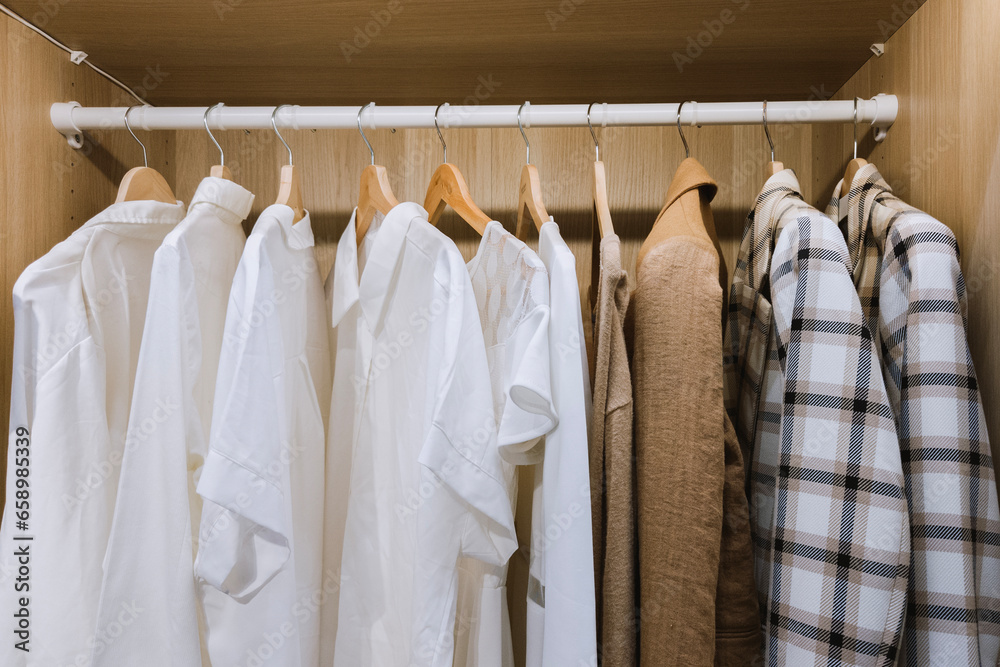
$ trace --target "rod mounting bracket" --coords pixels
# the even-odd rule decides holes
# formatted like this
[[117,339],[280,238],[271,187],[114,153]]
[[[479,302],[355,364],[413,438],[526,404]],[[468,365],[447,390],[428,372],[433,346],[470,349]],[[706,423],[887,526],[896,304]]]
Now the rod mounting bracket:
[[897,117],[899,104],[898,99],[895,95],[888,95],[880,93],[876,95],[870,100],[876,103],[876,109],[875,116],[871,124],[874,130],[874,139],[877,143],[881,143],[887,136],[888,131]]
[[78,149],[83,148],[83,132],[73,121],[72,115],[73,109],[77,108],[81,106],[78,102],[73,101],[64,103],[54,103],[50,109],[50,118],[54,126],[66,139],[71,148]]

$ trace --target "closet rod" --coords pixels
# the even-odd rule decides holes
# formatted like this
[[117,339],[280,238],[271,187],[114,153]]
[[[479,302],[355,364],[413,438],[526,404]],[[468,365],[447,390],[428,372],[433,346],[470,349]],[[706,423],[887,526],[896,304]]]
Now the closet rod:
[[[85,107],[76,102],[52,104],[50,115],[54,126],[76,148],[82,147],[82,132],[86,130],[126,129],[124,119],[125,107]],[[774,101],[767,104],[767,124],[855,123],[854,100],[814,101]],[[651,126],[676,124],[678,103],[654,104],[594,104],[590,119],[595,126]],[[762,123],[763,102],[739,102],[707,103],[687,102],[681,110],[681,123],[688,125],[752,125]],[[357,129],[359,106],[294,106],[284,106],[277,114],[277,124],[283,128],[304,129]],[[441,107],[437,120],[442,128],[517,128],[518,105],[455,105]],[[134,109],[128,118],[132,127],[147,130],[202,130],[206,107],[162,107],[142,106]],[[375,106],[365,110],[362,119],[367,128],[434,128],[435,106]],[[522,114],[524,127],[586,127],[588,104],[527,105]],[[213,129],[270,129],[272,107],[218,106],[211,114],[209,121]],[[856,123],[874,126],[876,141],[881,141],[898,114],[898,101],[895,95],[878,94],[871,99],[858,101]]]

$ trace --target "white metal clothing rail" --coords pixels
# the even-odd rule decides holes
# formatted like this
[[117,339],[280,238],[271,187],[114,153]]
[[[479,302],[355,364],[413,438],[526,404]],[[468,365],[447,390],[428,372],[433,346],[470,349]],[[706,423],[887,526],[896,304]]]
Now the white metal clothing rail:
[[[869,100],[858,99],[856,110],[854,100],[775,101],[767,103],[767,124],[856,123],[875,127],[875,141],[881,141],[898,115],[898,101],[895,95],[880,94]],[[50,113],[53,125],[76,148],[82,147],[82,131],[124,129],[126,107],[84,107],[75,102],[53,104]],[[652,104],[593,104],[590,115],[593,126],[651,126],[676,124],[678,103]],[[360,106],[289,106],[279,109],[275,119],[278,127],[298,129],[357,129]],[[682,104],[680,123],[684,125],[749,125],[762,123],[763,102],[700,103],[692,101]],[[468,128],[517,127],[519,105],[443,106],[438,113],[440,128]],[[132,109],[128,118],[131,127],[147,130],[203,130],[206,107],[162,107],[140,106]],[[381,106],[373,105],[363,111],[362,120],[366,128],[433,128],[436,106]],[[520,118],[524,127],[586,127],[588,104],[532,105],[525,103]],[[208,122],[213,129],[270,129],[273,107],[242,107],[221,105],[212,110]]]

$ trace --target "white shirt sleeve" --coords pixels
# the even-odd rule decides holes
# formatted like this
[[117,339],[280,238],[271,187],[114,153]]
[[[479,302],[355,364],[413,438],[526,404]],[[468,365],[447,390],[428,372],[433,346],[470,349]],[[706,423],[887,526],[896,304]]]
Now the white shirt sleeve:
[[519,324],[506,343],[505,361],[509,368],[504,369],[507,396],[500,422],[498,439],[500,452],[505,460],[516,465],[530,465],[542,462],[544,453],[544,436],[556,427],[558,420],[552,400],[549,341],[549,305],[543,304],[535,307]]
[[209,449],[197,491],[206,500],[203,510],[195,574],[238,601],[248,601],[282,569],[290,554],[291,521],[287,508],[289,502],[287,466],[281,461],[287,450],[283,445],[282,417],[285,404],[281,379],[284,364],[280,328],[275,307],[278,296],[274,283],[273,271],[259,237],[250,236],[230,295]]

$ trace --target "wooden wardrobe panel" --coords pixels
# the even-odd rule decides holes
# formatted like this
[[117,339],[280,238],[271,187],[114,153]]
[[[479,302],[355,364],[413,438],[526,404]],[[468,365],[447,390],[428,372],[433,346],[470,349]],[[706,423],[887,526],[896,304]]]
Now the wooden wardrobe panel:
[[[1000,43],[995,37],[1000,31],[1000,17],[995,0],[929,0],[886,43],[884,56],[870,59],[835,96],[838,100],[890,91],[900,97],[899,117],[883,143],[875,144],[866,129],[858,154],[872,161],[900,197],[950,226],[958,240],[969,301],[968,336],[992,441],[994,461],[1000,453],[1000,237],[1000,115],[995,98],[1000,87]],[[850,126],[817,126],[814,130],[813,150],[815,155],[814,188],[826,200],[841,177],[852,146]]]

